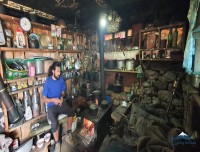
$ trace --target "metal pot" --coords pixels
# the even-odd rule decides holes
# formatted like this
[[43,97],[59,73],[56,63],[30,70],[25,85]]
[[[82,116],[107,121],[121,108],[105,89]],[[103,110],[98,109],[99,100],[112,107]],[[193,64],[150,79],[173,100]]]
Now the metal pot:
[[116,60],[108,60],[106,64],[107,69],[115,69],[116,65]]
[[108,107],[108,101],[107,100],[103,100],[102,102],[101,100],[101,108],[103,109],[107,109]]
[[89,113],[94,116],[96,116],[98,112],[98,108],[96,104],[94,103],[93,103],[89,105]]
[[44,72],[44,60],[42,59],[35,59],[36,75],[37,74],[43,74]]
[[125,69],[125,60],[117,60],[117,69],[121,70]]
[[101,99],[101,91],[99,90],[94,90],[92,93],[94,102],[97,98],[99,103]]
[[82,96],[87,98],[92,96],[92,89],[81,89],[81,94]]
[[35,65],[34,59],[25,59],[27,60],[23,60],[22,63],[24,64],[25,70],[28,70],[28,67],[32,66],[36,66]]
[[29,40],[29,47],[32,48],[39,48],[39,41],[35,39],[33,40]]
[[198,73],[193,73],[191,76],[191,85],[196,88],[200,87],[199,86],[200,80],[200,73],[196,74]]
[[118,84],[114,84],[113,87],[113,92],[116,93],[121,93],[122,91],[123,86]]
[[134,60],[127,60],[126,63],[126,70],[131,71],[133,71],[134,67]]

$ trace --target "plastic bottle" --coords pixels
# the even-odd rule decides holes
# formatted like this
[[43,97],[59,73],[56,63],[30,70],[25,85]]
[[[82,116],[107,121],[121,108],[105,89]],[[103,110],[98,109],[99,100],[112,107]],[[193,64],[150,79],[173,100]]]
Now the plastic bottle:
[[172,47],[172,41],[173,37],[172,30],[171,28],[168,35],[168,43],[167,47],[170,48]]
[[174,48],[178,47],[177,46],[177,42],[178,34],[177,28],[175,28],[173,33],[172,46]]

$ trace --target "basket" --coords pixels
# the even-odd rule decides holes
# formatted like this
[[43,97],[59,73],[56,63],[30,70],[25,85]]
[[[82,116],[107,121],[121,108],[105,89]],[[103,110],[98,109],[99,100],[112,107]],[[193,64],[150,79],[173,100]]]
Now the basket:
[[11,80],[17,78],[21,78],[29,76],[28,75],[28,70],[17,70],[11,69],[8,65],[13,62],[16,61],[21,62],[21,60],[19,59],[6,59],[4,63],[5,63],[6,77],[6,78]]

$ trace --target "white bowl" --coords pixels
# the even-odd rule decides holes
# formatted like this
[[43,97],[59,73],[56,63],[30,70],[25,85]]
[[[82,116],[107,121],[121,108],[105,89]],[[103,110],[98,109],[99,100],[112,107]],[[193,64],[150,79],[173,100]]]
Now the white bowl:
[[49,133],[47,133],[44,137],[45,142],[49,142],[50,138],[51,138],[51,134]]
[[36,143],[38,148],[41,148],[43,146],[44,142],[44,138],[42,138],[38,140],[37,143]]

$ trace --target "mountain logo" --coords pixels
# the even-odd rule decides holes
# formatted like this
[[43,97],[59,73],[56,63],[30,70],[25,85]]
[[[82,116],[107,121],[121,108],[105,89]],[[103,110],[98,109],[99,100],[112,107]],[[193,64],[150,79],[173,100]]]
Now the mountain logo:
[[181,132],[178,136],[174,137],[172,137],[173,144],[176,145],[183,144],[181,145],[192,144],[196,144],[196,142],[193,138],[193,137],[190,136],[183,132]]

